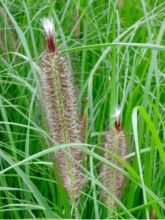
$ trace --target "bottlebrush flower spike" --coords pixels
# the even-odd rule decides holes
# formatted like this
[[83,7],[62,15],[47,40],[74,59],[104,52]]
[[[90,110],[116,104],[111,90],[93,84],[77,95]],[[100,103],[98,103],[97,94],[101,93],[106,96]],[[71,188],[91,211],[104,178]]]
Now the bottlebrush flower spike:
[[[110,130],[106,137],[105,148],[106,150],[104,154],[104,158],[111,161],[112,162],[118,166],[122,168],[122,166],[115,159],[111,157],[108,151],[109,150],[115,153],[119,156],[123,158],[125,156],[126,152],[126,141],[124,133],[121,127],[120,117],[121,113],[121,109],[117,108],[115,114],[115,121],[114,128],[110,129]],[[124,178],[122,174],[120,172],[106,164],[104,164],[103,163],[101,172],[102,180],[101,180],[103,184],[110,193],[118,198],[120,197]],[[112,198],[111,199],[107,193],[108,192],[103,192],[103,199],[109,208],[114,208],[115,204],[115,203]]]
[[[80,130],[80,123],[78,118],[77,111],[75,103],[76,100],[74,86],[73,86],[71,73],[67,64],[67,63],[63,57],[61,57],[55,46],[54,35],[53,23],[48,19],[44,19],[43,24],[46,36],[47,43],[48,49],[43,55],[42,60],[42,68],[41,85],[48,124],[49,130],[51,135],[55,142],[60,144],[73,143],[81,143]],[[65,187],[71,199],[75,201],[75,199],[80,195],[80,190],[84,184],[84,178],[79,165],[76,163],[81,163],[83,155],[81,150],[79,146],[75,147],[67,148],[66,152],[72,157],[69,157],[65,152],[61,150],[57,152],[55,156],[58,162],[61,172],[62,179]]]

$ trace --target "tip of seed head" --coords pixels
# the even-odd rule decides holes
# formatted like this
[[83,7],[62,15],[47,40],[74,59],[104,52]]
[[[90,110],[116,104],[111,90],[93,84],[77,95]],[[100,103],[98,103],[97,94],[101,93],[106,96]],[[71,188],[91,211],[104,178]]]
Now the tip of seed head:
[[115,116],[115,127],[118,132],[121,130],[121,124],[120,120],[121,112],[121,108],[119,107],[117,107],[115,111],[114,118]]
[[117,107],[115,111],[115,112],[114,116],[116,120],[119,120],[120,118],[121,112],[121,108],[119,107]]
[[52,20],[48,18],[44,18],[42,21],[43,27],[45,32],[47,43],[48,48],[49,52],[55,52],[55,48],[54,35],[54,27],[53,22]]
[[50,35],[48,34],[53,34],[54,29],[53,22],[51,19],[47,18],[43,18],[42,22],[43,26],[46,36]]

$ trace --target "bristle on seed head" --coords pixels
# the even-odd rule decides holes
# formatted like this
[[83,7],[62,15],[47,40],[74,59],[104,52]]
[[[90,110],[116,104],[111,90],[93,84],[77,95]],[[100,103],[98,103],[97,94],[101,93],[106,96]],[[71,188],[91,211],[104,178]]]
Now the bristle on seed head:
[[55,48],[54,33],[54,28],[52,20],[48,19],[49,18],[44,18],[42,21],[43,27],[45,32],[47,43],[48,50],[50,53],[55,52]]
[[121,112],[121,108],[119,107],[117,108],[116,108],[114,116],[115,118],[115,127],[118,132],[122,131],[121,130],[121,124],[120,120]]

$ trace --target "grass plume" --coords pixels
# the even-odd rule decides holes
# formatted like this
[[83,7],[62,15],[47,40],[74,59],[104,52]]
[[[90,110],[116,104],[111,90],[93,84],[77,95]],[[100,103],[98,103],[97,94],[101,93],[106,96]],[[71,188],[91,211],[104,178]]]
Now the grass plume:
[[[48,50],[43,54],[42,61],[42,70],[41,85],[43,93],[45,109],[47,117],[48,125],[50,133],[55,142],[59,144],[70,143],[77,143],[77,144],[81,142],[80,131],[80,123],[77,112],[76,103],[76,98],[75,91],[72,80],[72,75],[67,64],[66,60],[60,55],[55,46],[54,36],[53,31],[53,23],[47,19],[43,21],[43,25],[45,30],[46,37]],[[71,199],[76,199],[79,195],[82,187],[84,183],[84,178],[78,163],[81,163],[82,159],[82,151],[78,146],[67,149],[67,153],[71,154],[70,158],[63,150],[58,151],[55,156],[58,161],[64,186],[68,193]]]
[[[104,154],[104,158],[111,161],[112,162],[118,166],[122,167],[121,166],[114,158],[109,155],[109,150],[115,153],[121,157],[123,158],[126,154],[126,142],[124,133],[121,127],[120,117],[121,111],[120,109],[116,109],[115,116],[115,123],[114,127],[110,129],[110,130],[106,136],[105,147],[106,150]],[[124,178],[122,174],[117,171],[112,167],[106,164],[104,164],[103,163],[101,173],[103,186],[104,185],[110,193],[119,198],[121,194],[122,187]],[[115,207],[115,202],[109,196],[106,192],[103,192],[103,199],[104,201],[111,210]]]

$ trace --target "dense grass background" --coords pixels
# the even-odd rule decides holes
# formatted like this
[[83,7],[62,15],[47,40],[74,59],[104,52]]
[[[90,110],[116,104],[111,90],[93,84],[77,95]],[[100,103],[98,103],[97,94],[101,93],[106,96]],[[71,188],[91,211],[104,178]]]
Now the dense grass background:
[[[84,168],[84,174],[89,180],[82,192],[78,206],[80,217],[90,219],[111,217],[112,218],[127,219],[140,218],[147,219],[154,213],[155,218],[165,219],[165,154],[164,150],[165,144],[165,67],[164,63],[165,53],[165,2],[161,0],[97,0],[69,0],[65,1],[43,0],[0,0],[0,120],[0,218],[74,218],[74,212],[67,197],[56,180],[53,170],[53,165],[49,158],[49,153],[53,154],[60,147],[70,147],[70,145],[52,146],[48,148],[50,137],[44,125],[45,118],[42,114],[42,110],[39,85],[39,80],[41,55],[45,48],[45,42],[41,22],[43,17],[51,17],[55,23],[56,39],[57,45],[68,60],[72,69],[78,93],[78,104],[80,117],[85,116],[87,120],[85,131],[85,145],[81,144],[87,156]],[[121,171],[125,177],[125,182],[121,198],[117,200],[117,207],[113,210],[108,210],[106,206],[102,201],[100,196],[104,188],[100,182],[99,171],[102,162],[113,165],[102,157],[102,152],[104,137],[113,121],[114,110],[119,104],[122,109],[122,125],[127,137],[128,162],[120,161],[126,169]],[[115,160],[122,160],[118,156]]]

